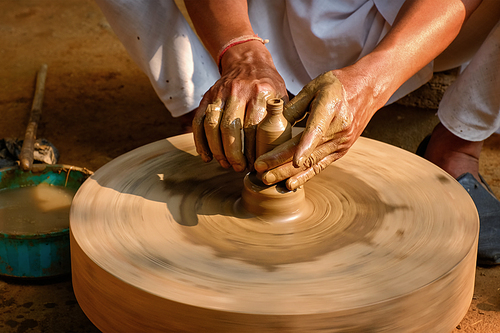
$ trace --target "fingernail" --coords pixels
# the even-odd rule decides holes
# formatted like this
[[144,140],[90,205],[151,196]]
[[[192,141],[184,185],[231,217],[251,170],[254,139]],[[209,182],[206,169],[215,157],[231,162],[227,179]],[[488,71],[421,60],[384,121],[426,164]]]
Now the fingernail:
[[299,187],[298,185],[298,181],[293,179],[289,179],[286,183],[287,187],[290,191],[292,191]]
[[267,170],[268,168],[268,164],[262,161],[258,161],[254,163],[254,167],[257,172],[261,172]]
[[263,179],[267,185],[270,185],[276,182],[276,177],[275,175],[271,173],[267,173],[263,178]]
[[304,157],[300,157],[299,159],[295,161],[294,159],[294,167],[299,168],[297,167],[302,167],[304,163],[305,159]]

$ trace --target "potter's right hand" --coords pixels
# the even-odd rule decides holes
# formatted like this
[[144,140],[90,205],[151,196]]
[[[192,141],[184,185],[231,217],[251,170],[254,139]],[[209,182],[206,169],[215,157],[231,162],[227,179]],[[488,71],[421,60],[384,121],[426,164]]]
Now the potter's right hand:
[[[221,77],[205,94],[195,114],[193,122],[193,131],[196,148],[204,161],[208,162],[215,158],[223,168],[232,168],[236,171],[243,171],[247,167],[252,168],[255,158],[255,138],[256,128],[265,115],[266,102],[268,98],[281,98],[287,101],[287,93],[284,81],[275,68],[270,54],[260,41],[250,41],[230,48],[222,57],[221,68]],[[242,152],[243,143],[241,136],[242,128],[244,132],[244,140],[245,153]]]
[[360,135],[378,106],[373,102],[371,85],[366,83],[365,76],[358,74],[352,67],[339,70],[330,71],[320,75],[305,86],[293,100],[285,106],[284,115],[292,123],[302,118],[309,112],[309,117],[304,132],[267,153],[259,156],[255,164],[255,169],[263,174],[262,179],[265,184],[272,184],[286,179],[286,185],[289,190],[293,190],[299,187],[319,173],[336,160],[344,156]]

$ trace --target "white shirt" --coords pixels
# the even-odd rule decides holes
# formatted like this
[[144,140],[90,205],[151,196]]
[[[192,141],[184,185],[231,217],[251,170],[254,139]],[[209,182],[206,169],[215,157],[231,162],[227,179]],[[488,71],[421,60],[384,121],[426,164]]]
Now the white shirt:
[[[271,53],[277,69],[285,81],[288,90],[295,94],[306,84],[323,72],[344,67],[351,64],[371,51],[389,30],[404,0],[248,0],[249,14],[253,29],[259,36],[271,40],[267,46]],[[185,19],[173,0],[96,0],[117,35],[134,61],[148,76],[157,94],[175,118],[196,108],[205,92],[219,79],[217,66]],[[432,64],[429,64],[401,87],[391,98],[389,102],[397,100],[428,81],[432,75]]]

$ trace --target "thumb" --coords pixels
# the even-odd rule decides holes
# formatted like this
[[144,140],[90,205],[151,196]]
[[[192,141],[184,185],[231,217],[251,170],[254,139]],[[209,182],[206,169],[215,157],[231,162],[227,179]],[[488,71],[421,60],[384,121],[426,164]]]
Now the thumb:
[[310,89],[310,84],[309,82],[292,100],[285,104],[283,114],[287,121],[293,125],[298,122],[302,120],[307,114],[309,109],[309,105],[313,99],[315,92]]

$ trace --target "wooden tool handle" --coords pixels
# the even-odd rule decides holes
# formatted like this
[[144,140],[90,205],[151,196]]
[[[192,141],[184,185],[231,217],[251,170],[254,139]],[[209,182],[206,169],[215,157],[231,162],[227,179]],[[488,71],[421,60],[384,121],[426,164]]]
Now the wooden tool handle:
[[29,122],[26,131],[25,136],[19,157],[21,168],[25,171],[31,170],[33,162],[34,145],[36,138],[36,133],[39,121],[41,116],[45,84],[47,73],[47,65],[43,63],[37,75],[35,94],[31,110]]

